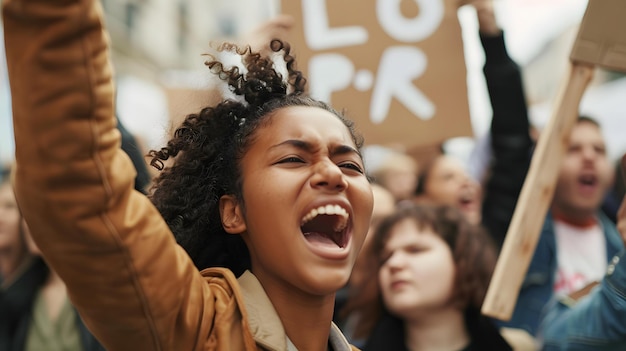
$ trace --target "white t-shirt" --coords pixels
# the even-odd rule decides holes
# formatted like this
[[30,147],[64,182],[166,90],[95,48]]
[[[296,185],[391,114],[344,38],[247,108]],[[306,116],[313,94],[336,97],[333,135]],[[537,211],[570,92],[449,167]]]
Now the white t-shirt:
[[601,226],[598,222],[594,225],[586,227],[578,227],[555,219],[554,224],[556,240],[558,268],[557,275],[553,289],[556,295],[568,295],[583,288],[594,281],[600,281],[603,277],[605,273],[607,264],[605,237]]

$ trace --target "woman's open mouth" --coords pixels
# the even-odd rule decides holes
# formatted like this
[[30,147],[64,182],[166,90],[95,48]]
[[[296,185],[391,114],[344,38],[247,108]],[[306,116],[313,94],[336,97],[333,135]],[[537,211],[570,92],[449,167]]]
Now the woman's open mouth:
[[301,230],[307,243],[312,250],[317,254],[324,257],[334,259],[344,258],[348,253],[347,247],[350,242],[349,220],[350,218],[348,211],[339,205],[335,204],[327,204],[315,208],[309,211],[301,220]]

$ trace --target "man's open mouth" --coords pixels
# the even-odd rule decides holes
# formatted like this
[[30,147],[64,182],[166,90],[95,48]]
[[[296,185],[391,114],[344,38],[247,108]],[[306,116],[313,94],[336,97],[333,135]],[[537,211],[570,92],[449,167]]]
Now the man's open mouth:
[[591,174],[586,174],[578,177],[578,183],[582,185],[588,187],[593,187],[597,184],[598,180],[596,175]]

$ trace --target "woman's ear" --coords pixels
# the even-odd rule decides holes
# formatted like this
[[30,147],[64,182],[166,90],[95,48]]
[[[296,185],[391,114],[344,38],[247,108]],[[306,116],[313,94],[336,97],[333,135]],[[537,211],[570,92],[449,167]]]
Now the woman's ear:
[[235,195],[224,195],[220,198],[219,205],[220,215],[223,227],[227,233],[232,234],[240,234],[246,230],[246,225],[243,217],[243,213],[241,207]]

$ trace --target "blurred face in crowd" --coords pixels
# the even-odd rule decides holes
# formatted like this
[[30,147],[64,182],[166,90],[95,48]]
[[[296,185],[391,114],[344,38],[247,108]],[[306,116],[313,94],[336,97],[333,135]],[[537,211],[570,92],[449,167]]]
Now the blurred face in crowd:
[[379,278],[382,296],[386,307],[394,314],[402,318],[420,318],[423,314],[453,307],[453,293],[456,270],[452,253],[447,243],[429,227],[420,229],[415,220],[408,218],[399,222],[391,228],[387,240],[381,253],[381,266],[379,272]]
[[28,256],[27,249],[20,232],[20,228],[21,216],[16,201],[13,190],[9,182],[0,183],[0,254],[4,259],[0,261],[0,276],[6,279],[10,279],[13,273]]
[[28,250],[31,254],[40,256],[41,252],[39,248],[35,242],[34,241],[30,233],[30,230],[25,220],[23,218],[21,221],[22,231],[26,245],[28,249]]
[[20,237],[19,227],[21,218],[12,188],[9,182],[5,182],[0,185],[0,251],[9,251],[22,250],[23,243]]
[[600,128],[592,122],[583,120],[578,122],[574,127],[571,133],[568,147],[564,158],[562,162],[553,200],[553,208],[562,214],[573,219],[593,215],[601,205],[604,197],[612,184],[614,177],[613,169],[607,157],[606,146]]
[[479,183],[472,178],[466,170],[461,161],[453,157],[444,155],[438,157],[433,163],[423,184],[424,191],[423,196],[428,200],[439,205],[449,205],[459,208],[470,222],[474,224],[479,224],[481,220],[481,189]]
[[418,169],[417,164],[414,159],[407,155],[398,153],[399,154],[392,154],[381,167],[381,168],[375,175],[383,186],[390,192],[395,199],[395,201],[408,200],[413,196],[417,185]]

